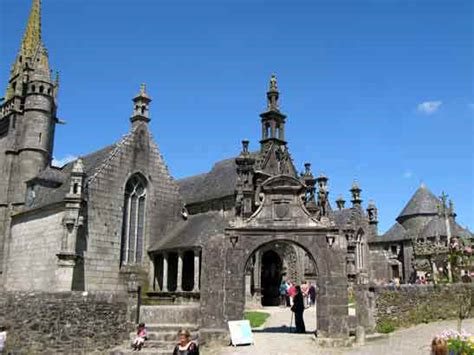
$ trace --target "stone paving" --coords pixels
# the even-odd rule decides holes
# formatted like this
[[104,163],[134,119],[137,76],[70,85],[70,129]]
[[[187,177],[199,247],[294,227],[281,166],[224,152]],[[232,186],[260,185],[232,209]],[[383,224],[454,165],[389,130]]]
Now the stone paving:
[[[250,346],[228,347],[217,349],[203,349],[203,355],[280,355],[301,354],[305,353],[331,355],[364,355],[397,354],[430,355],[429,346],[433,336],[447,329],[455,329],[457,321],[446,321],[420,325],[410,328],[397,331],[386,338],[370,342],[363,346],[341,349],[317,348],[311,334],[298,334],[290,333],[291,314],[289,309],[271,307],[261,310],[271,314],[263,329],[254,331],[255,344]],[[316,312],[314,308],[305,312],[304,317],[308,333],[315,330],[316,324]],[[463,322],[463,328],[474,333],[474,319],[470,319]]]

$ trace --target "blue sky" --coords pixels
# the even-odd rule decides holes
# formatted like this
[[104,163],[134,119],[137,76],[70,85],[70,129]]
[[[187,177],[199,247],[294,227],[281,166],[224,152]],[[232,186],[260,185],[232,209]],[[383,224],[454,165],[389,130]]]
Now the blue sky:
[[[221,0],[207,1],[43,0],[43,39],[49,51],[53,69],[61,72],[58,116],[68,124],[58,127],[54,154],[57,159],[85,154],[117,140],[130,129],[131,99],[144,81],[153,100],[151,129],[172,174],[178,178],[207,171],[215,161],[238,154],[242,138],[250,139],[252,149],[257,149],[260,131],[259,114],[265,107],[265,94],[270,73],[277,73],[281,95],[281,108],[288,115],[286,136],[297,167],[307,161],[313,163],[313,171],[328,174],[332,200],[342,193],[349,200],[348,190],[354,177],[361,183],[363,200],[374,199],[379,207],[380,231],[387,230],[422,180],[438,196],[444,189],[454,201],[460,223],[474,229],[474,145],[473,40],[474,6],[471,0],[427,0],[279,1]],[[5,89],[10,66],[17,52],[29,11],[30,0],[0,0],[0,83]]]

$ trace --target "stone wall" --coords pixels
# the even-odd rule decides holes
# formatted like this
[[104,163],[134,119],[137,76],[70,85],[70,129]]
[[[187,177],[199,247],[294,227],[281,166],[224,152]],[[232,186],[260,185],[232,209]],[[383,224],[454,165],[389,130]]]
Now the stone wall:
[[[145,216],[145,248],[163,236],[164,232],[179,218],[182,204],[179,199],[177,186],[171,177],[156,145],[153,140],[145,123],[134,129],[119,143],[118,147],[90,181],[88,187],[88,244],[85,259],[85,286],[88,291],[124,292],[127,282],[127,277],[120,269],[120,255],[124,197],[124,191],[127,180],[135,173],[140,173],[147,179],[146,211]],[[144,271],[148,271],[149,265],[148,255],[144,252],[142,267]]]
[[11,235],[8,262],[6,266],[6,281],[5,288],[9,290],[39,290],[46,291],[55,289],[56,283],[56,273],[58,260],[56,254],[60,251],[63,232],[62,220],[64,215],[63,211],[42,210],[32,214],[31,213],[15,217],[12,222]]
[[129,332],[133,330],[133,325],[127,321],[127,300],[110,294],[85,294],[81,292],[51,293],[2,292],[0,296],[0,324],[6,324],[11,327],[7,344],[9,350],[20,350],[26,354],[49,354],[53,353],[76,354],[84,354],[89,351],[109,349],[121,344],[129,338]]
[[[395,289],[388,287],[371,287],[361,286],[356,289],[356,310],[359,324],[365,326],[367,330],[372,331],[385,324],[391,324],[396,328],[437,321],[447,319],[455,319],[458,317],[460,305],[459,296],[461,293],[474,295],[474,284],[453,284],[451,285],[403,285],[399,288]],[[471,317],[474,313],[474,303],[471,309]]]

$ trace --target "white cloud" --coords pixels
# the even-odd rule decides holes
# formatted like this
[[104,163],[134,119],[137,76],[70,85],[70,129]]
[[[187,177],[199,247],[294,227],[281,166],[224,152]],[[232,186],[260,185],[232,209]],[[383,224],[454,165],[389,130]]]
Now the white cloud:
[[52,165],[57,167],[61,167],[70,162],[77,159],[79,157],[71,155],[66,155],[65,157],[58,159],[53,157]]
[[417,108],[418,112],[428,115],[434,114],[438,111],[442,104],[442,101],[426,101],[419,104],[418,104]]
[[408,179],[410,179],[413,175],[412,171],[408,170],[406,170],[403,174],[403,178]]

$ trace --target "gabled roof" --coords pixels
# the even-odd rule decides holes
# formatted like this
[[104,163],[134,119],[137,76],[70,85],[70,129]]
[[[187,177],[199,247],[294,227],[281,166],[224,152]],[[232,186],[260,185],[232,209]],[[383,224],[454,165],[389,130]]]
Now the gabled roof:
[[[32,204],[26,207],[28,209],[32,209],[45,206],[63,201],[70,188],[69,184],[71,171],[75,162],[75,160],[65,164],[62,168],[50,167],[46,168],[30,181],[35,184],[35,198]],[[82,157],[86,179],[92,176],[96,171],[109,156],[119,143],[116,143],[89,154]]]
[[380,237],[374,238],[375,240],[380,241],[397,241],[401,240],[410,239],[410,236],[409,236],[407,231],[400,223],[396,222],[389,230]]
[[155,243],[150,246],[149,251],[172,249],[187,247],[201,247],[204,245],[204,241],[210,237],[224,232],[225,228],[229,225],[229,219],[223,216],[222,212],[218,211],[210,211],[208,212],[194,215],[190,215],[187,220],[182,220],[168,233]]
[[[237,180],[237,167],[235,157],[219,161],[215,163],[210,172],[177,180],[179,191],[183,199],[186,204],[201,202],[233,195],[235,192]],[[256,152],[249,153],[254,159],[259,154]]]
[[437,214],[437,208],[439,201],[437,197],[423,184],[422,184],[411,198],[397,218],[397,222],[405,217],[416,215],[433,215]]

